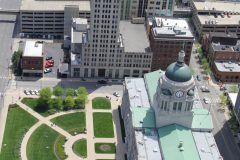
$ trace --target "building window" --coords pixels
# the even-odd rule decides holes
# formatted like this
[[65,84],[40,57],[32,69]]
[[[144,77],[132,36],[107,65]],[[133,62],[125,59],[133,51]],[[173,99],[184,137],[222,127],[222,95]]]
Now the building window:
[[173,107],[173,111],[176,111],[177,107],[177,102],[174,102]]
[[178,105],[178,111],[181,111],[182,109],[182,102],[179,102]]

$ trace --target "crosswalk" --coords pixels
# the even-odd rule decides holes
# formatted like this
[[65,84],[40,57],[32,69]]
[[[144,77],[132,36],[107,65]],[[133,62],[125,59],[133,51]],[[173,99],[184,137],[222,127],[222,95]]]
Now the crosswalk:
[[218,98],[212,98],[211,100],[213,105],[214,104],[220,103],[220,99]]

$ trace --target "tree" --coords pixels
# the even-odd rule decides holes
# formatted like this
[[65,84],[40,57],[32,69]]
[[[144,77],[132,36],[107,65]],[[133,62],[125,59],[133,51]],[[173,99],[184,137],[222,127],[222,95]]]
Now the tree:
[[232,85],[229,87],[229,91],[232,93],[237,93],[239,90],[238,85]]
[[60,97],[53,99],[50,100],[50,108],[53,108],[57,110],[62,110],[63,108],[63,102],[62,98],[58,98]]
[[75,105],[73,97],[69,96],[67,96],[64,101],[64,105],[66,109],[72,109],[74,106]]
[[54,88],[53,93],[54,95],[58,97],[63,95],[64,93],[64,89],[63,91],[62,87],[58,86]]
[[75,100],[75,104],[76,108],[84,109],[85,107],[86,100],[86,96],[82,95],[83,96],[78,96]]
[[20,51],[15,51],[12,56],[11,61],[12,63],[11,68],[14,74],[18,75],[22,74],[21,73],[20,61],[22,56],[22,51],[18,50]]
[[75,93],[74,89],[70,88],[67,88],[66,91],[66,96],[74,96],[74,91]]
[[80,87],[77,89],[77,93],[80,95],[88,95],[88,92],[86,88],[84,87]]
[[51,99],[52,93],[51,89],[48,87],[41,89],[40,92],[40,96],[38,100],[38,106],[43,109],[48,109],[48,105],[49,105]]
[[223,95],[220,95],[219,99],[220,97],[220,103],[225,106],[226,106],[228,101],[227,102],[227,97]]

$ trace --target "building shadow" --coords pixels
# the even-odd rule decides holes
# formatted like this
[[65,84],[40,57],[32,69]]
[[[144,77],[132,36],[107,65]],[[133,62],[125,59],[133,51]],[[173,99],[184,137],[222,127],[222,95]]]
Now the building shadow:
[[239,145],[235,140],[236,138],[232,133],[227,121],[223,124],[223,125],[222,129],[217,132],[214,136],[216,142],[221,155],[225,160],[240,160],[240,150]]

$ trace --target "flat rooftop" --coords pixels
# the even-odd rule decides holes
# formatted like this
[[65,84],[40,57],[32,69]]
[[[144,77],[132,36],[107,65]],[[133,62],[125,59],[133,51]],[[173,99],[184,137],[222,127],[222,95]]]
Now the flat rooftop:
[[228,17],[225,15],[223,19],[220,15],[216,18],[215,19],[214,15],[199,15],[198,13],[198,17],[199,19],[201,24],[204,25],[213,25],[211,26],[218,25],[239,25],[239,23],[240,15],[230,15],[230,17]]
[[132,119],[133,127],[140,128],[155,128],[155,123],[156,125],[155,118],[155,113],[153,109],[151,108],[136,107],[132,107],[131,109],[132,113]]
[[212,133],[204,132],[192,132],[193,137],[201,160],[223,160],[223,157],[221,156],[216,143]]
[[155,36],[159,36],[159,38],[164,35],[165,36],[170,35],[168,36],[175,37],[188,37],[193,39],[194,37],[192,33],[186,20],[184,19],[169,18],[155,17],[152,21],[153,27],[153,31]]
[[216,67],[218,70],[218,71],[223,72],[235,72],[240,73],[240,62],[238,61],[214,61],[214,63]]
[[144,24],[133,24],[129,21],[120,21],[119,30],[120,28],[120,34],[122,35],[123,45],[125,49],[125,52],[150,52],[150,46]]
[[135,131],[135,136],[138,153],[138,160],[162,160],[159,145],[158,140],[158,136],[156,132],[157,131],[152,130],[148,130],[147,132],[146,130],[144,134],[142,131]]
[[146,90],[143,78],[130,78],[126,77],[125,80],[125,84],[128,91],[129,99],[130,103],[130,107],[145,107],[150,108],[150,104],[148,99],[148,95]]
[[235,2],[225,1],[227,2],[222,1],[212,2],[208,1],[204,2],[197,2],[193,1],[193,2],[195,6],[198,11],[210,11],[208,10],[212,11],[214,7],[214,10],[224,12],[230,12],[228,11],[235,12],[239,12],[240,14],[240,9],[239,11],[240,6],[240,2]]
[[24,51],[23,56],[28,57],[43,57],[43,44],[39,43],[36,43],[36,41],[26,41]]
[[73,5],[79,6],[79,10],[82,11],[90,12],[90,1],[78,0],[22,0],[20,8],[20,10],[40,11],[62,11],[64,10],[64,6]]

